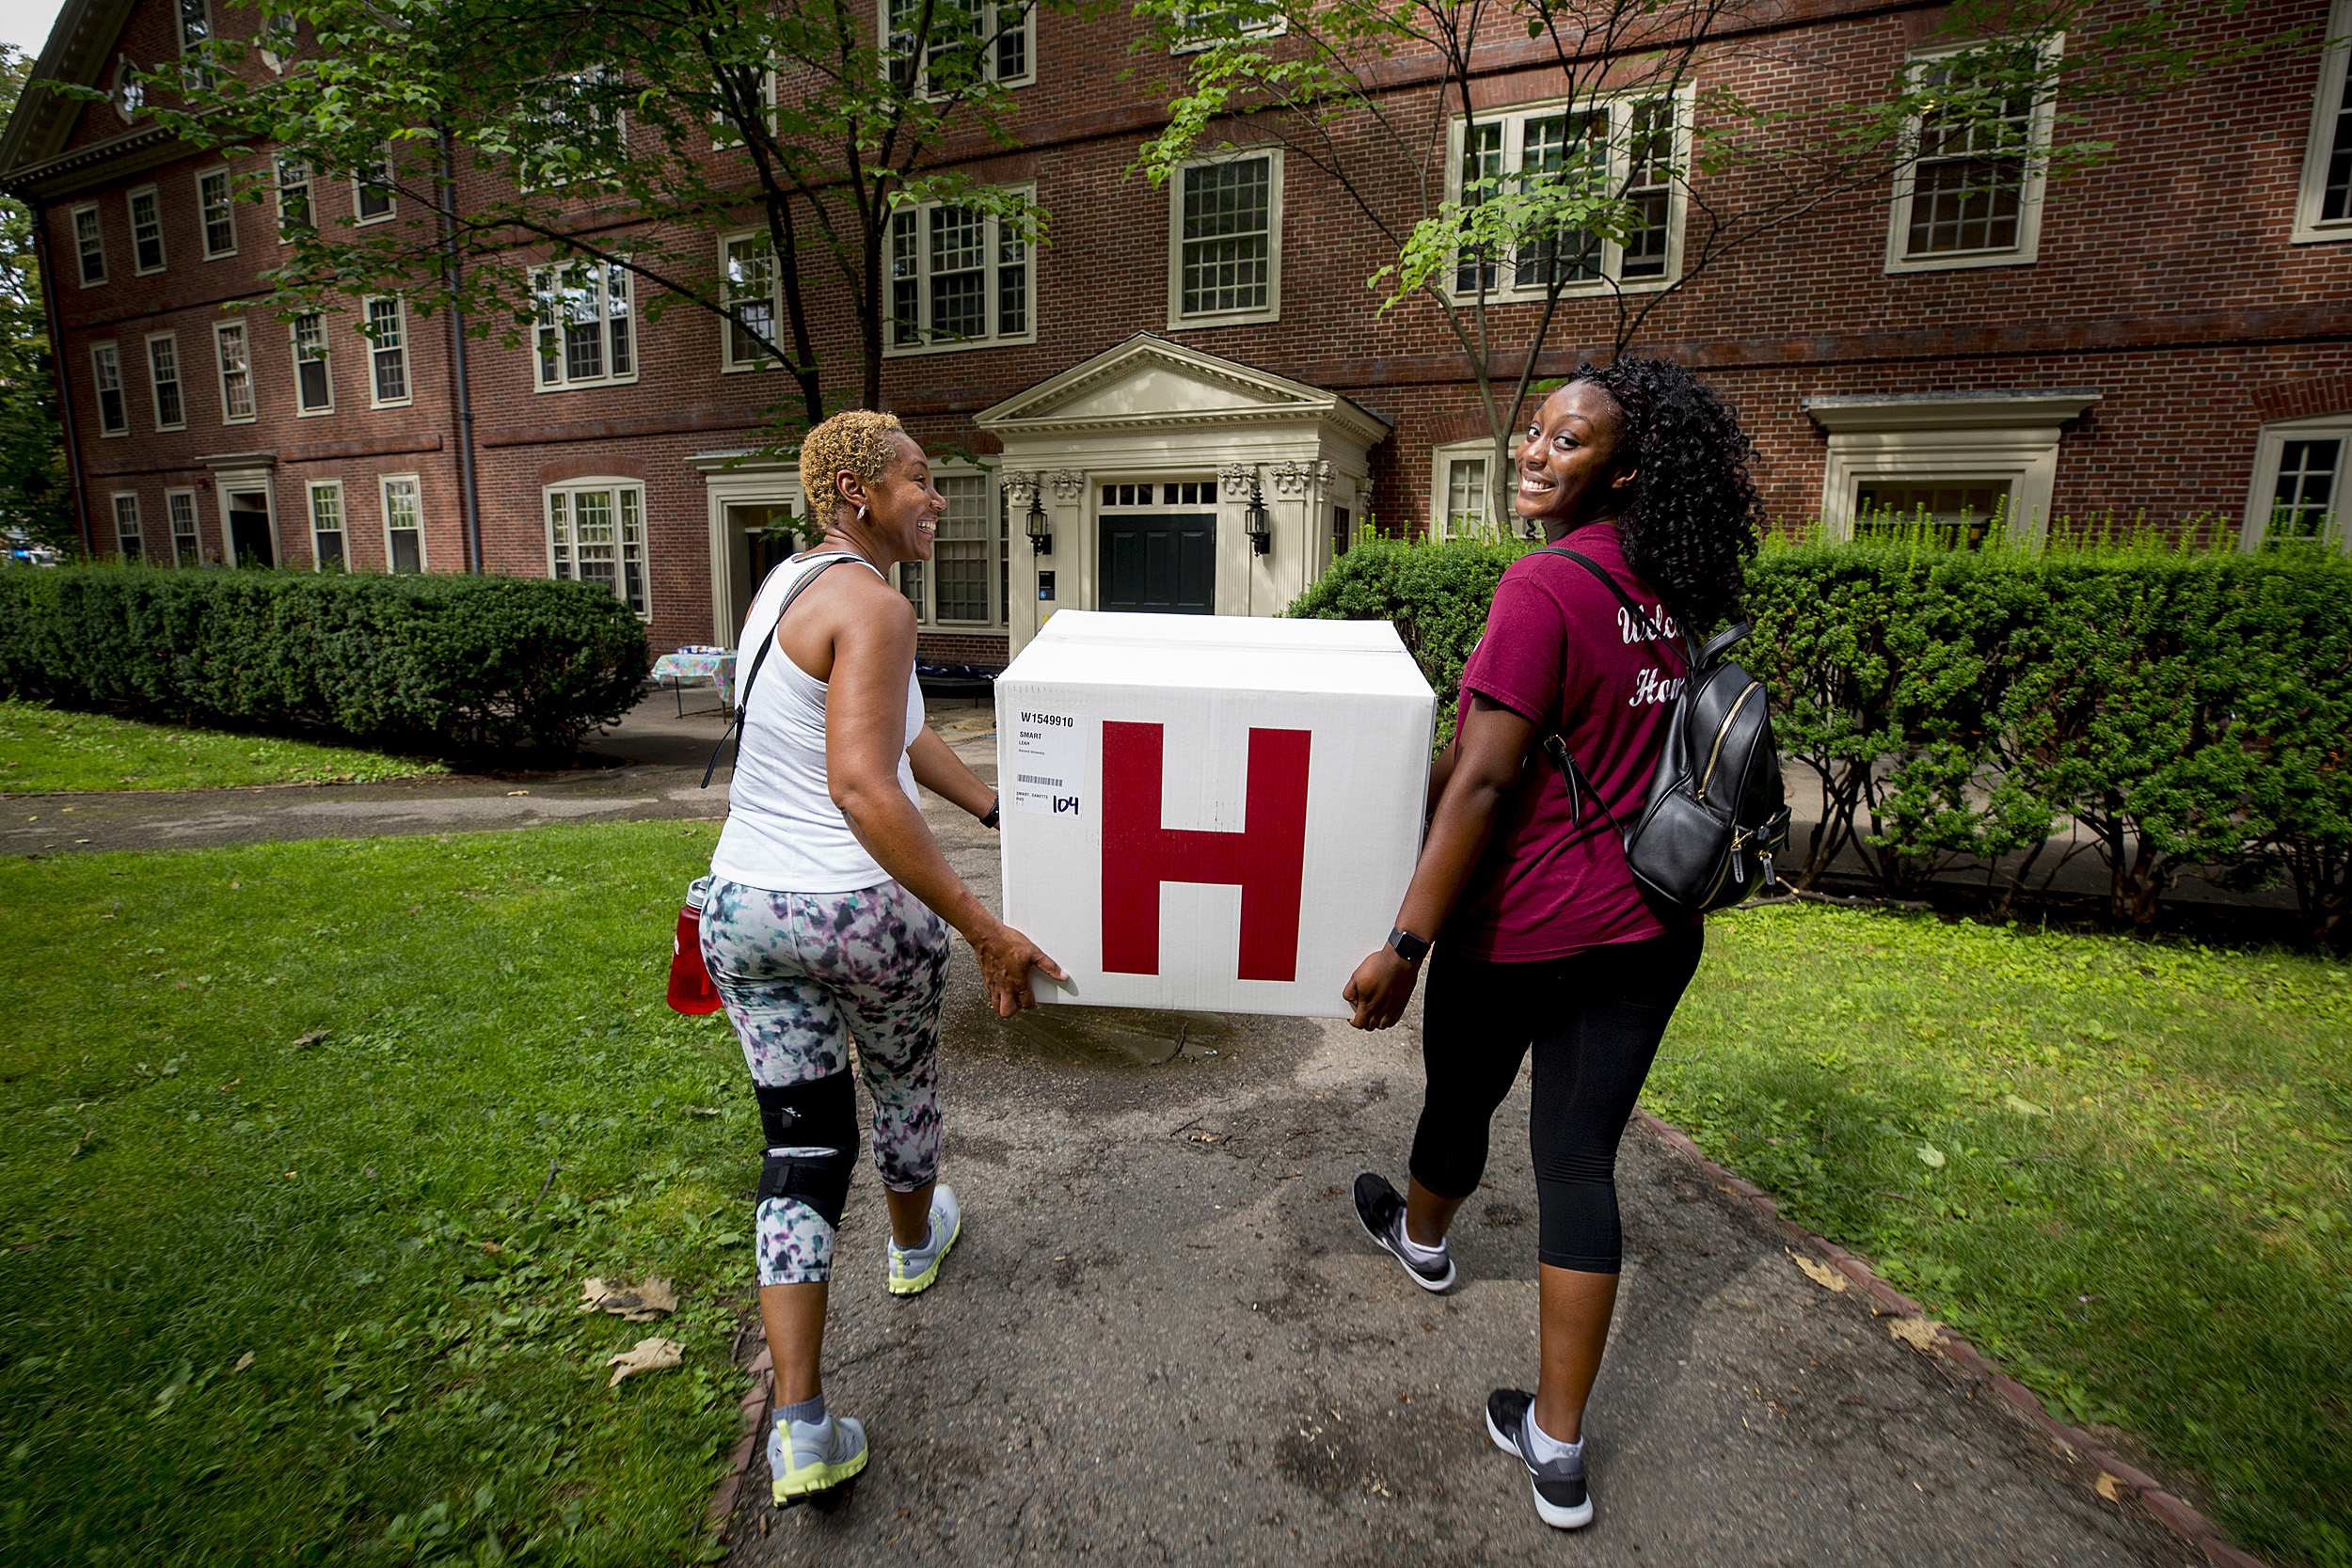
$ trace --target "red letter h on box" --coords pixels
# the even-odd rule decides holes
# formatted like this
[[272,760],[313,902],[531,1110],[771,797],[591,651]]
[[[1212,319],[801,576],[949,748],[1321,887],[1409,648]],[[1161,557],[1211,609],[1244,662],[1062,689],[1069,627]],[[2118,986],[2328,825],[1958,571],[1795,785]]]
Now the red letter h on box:
[[1289,982],[1295,978],[1302,885],[1311,731],[1249,729],[1245,828],[1241,833],[1170,830],[1163,827],[1163,725],[1106,721],[1103,726],[1102,940],[1105,972],[1151,974],[1159,973],[1161,884],[1168,882],[1240,885],[1241,892],[1238,974],[1241,979]]

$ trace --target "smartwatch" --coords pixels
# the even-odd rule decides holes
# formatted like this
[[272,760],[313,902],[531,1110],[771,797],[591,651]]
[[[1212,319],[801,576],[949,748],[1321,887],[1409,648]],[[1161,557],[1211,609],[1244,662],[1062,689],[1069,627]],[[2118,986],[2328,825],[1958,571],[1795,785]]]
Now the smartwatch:
[[1418,964],[1426,955],[1430,948],[1430,942],[1397,927],[1390,934],[1387,944],[1408,964]]
[[992,829],[998,829],[1000,817],[1001,797],[993,798],[991,807],[987,814],[979,819],[982,826]]

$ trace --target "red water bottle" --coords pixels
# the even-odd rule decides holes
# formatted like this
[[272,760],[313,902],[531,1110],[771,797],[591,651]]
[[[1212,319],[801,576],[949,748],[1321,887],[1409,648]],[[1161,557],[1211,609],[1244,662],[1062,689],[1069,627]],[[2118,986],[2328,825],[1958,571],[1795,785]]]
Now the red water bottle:
[[702,955],[699,927],[710,879],[705,876],[692,881],[677,922],[667,994],[668,1006],[685,1015],[705,1015],[721,1010],[722,1004]]

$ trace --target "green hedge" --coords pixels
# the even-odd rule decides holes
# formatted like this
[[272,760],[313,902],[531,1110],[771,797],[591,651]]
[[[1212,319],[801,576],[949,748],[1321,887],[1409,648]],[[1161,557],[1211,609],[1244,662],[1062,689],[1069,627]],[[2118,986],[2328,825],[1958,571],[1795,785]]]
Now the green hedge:
[[[1803,887],[1851,845],[1888,893],[1912,893],[1960,858],[2009,863],[1993,892],[2003,909],[2053,868],[2052,825],[2071,818],[2108,869],[2111,915],[2145,927],[2182,872],[2192,866],[2249,883],[2288,879],[2313,936],[2343,951],[2352,942],[2352,564],[2335,557],[2187,552],[2147,546],[2036,552],[1945,550],[1904,543],[1769,547],[1751,566],[1748,606],[1757,632],[1744,657],[1776,694],[1775,730],[1785,757],[1816,774],[1825,809],[1790,878]],[[1290,610],[1293,614],[1395,620],[1448,709],[1499,572],[1525,545],[1360,543]]]
[[378,745],[474,752],[525,748],[569,751],[595,726],[616,720],[635,700],[652,662],[643,624],[607,591],[592,585],[494,577],[389,576],[98,567],[0,572],[0,693],[121,707],[179,721],[224,722],[275,730],[323,729]]

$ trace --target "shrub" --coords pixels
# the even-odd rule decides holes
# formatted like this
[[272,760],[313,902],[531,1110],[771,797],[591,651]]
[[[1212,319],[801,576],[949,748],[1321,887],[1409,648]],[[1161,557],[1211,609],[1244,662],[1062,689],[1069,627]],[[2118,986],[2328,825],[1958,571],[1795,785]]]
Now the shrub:
[[[1741,657],[1773,689],[1783,757],[1816,775],[1824,807],[1790,879],[1804,887],[1850,846],[1886,891],[1910,894],[1962,857],[2010,866],[1994,890],[1996,909],[2026,892],[2058,823],[2071,818],[2108,869],[2110,916],[2145,928],[2183,871],[2196,864],[2245,883],[2285,875],[2314,937],[2342,951],[2352,943],[2352,562],[2300,553],[2251,556],[2153,544],[1964,551],[1901,537],[1879,544],[1770,546],[1750,567],[1748,610],[1756,632]],[[1393,618],[1448,707],[1499,573],[1525,546],[1381,544],[1351,550],[1291,613]]]
[[222,722],[273,730],[324,729],[378,745],[486,751],[528,747],[568,752],[593,726],[617,719],[633,702],[651,665],[644,626],[609,593],[590,584],[498,578],[179,570],[97,566],[0,574],[0,693],[122,708],[180,721]]

